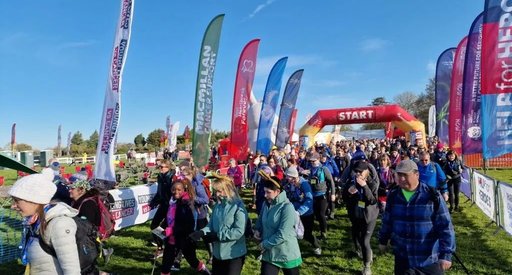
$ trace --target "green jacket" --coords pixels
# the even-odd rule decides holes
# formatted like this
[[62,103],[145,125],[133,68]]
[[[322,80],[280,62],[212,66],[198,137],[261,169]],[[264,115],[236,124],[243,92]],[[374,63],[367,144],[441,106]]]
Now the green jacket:
[[287,199],[286,192],[281,192],[270,204],[264,201],[261,214],[258,219],[256,225],[256,229],[261,233],[262,245],[264,249],[262,256],[262,260],[280,266],[286,265],[286,263],[293,262],[299,263],[295,266],[301,265],[301,254],[297,239],[297,236],[294,228],[296,220],[296,215],[295,210],[291,202]]
[[205,233],[210,232],[216,232],[219,240],[212,243],[213,245],[213,256],[219,260],[224,260],[233,259],[245,255],[247,252],[245,234],[245,228],[248,217],[246,209],[241,201],[234,201],[232,202],[224,200],[215,205],[208,225],[202,229]]

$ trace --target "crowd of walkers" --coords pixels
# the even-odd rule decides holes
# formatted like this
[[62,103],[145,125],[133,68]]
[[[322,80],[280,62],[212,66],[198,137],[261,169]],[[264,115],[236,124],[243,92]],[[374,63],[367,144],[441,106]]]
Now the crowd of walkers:
[[[250,241],[256,242],[260,253],[260,274],[299,274],[303,262],[299,239],[303,238],[312,245],[312,257],[322,257],[322,242],[328,238],[330,220],[347,219],[351,222],[350,232],[345,232],[352,237],[354,255],[362,260],[362,275],[372,274],[372,263],[375,256],[370,245],[378,219],[383,219],[377,235],[380,250],[384,252],[391,243],[395,257],[395,274],[442,274],[451,267],[451,257],[455,251],[455,235],[450,213],[461,211],[458,200],[461,181],[462,165],[456,154],[435,139],[429,140],[425,148],[412,145],[402,137],[398,139],[348,140],[315,145],[309,148],[290,147],[282,148],[273,147],[269,155],[249,154],[243,170],[234,159],[230,159],[227,174],[205,173],[196,167],[192,160],[175,163],[167,159],[159,162],[158,189],[149,206],[157,209],[150,226],[153,233],[152,243],[157,247],[155,258],[162,257],[161,274],[169,274],[181,268],[182,257],[200,274],[241,274]],[[78,274],[80,270],[77,253],[71,253],[70,238],[75,238],[76,225],[70,221],[75,215],[85,216],[92,224],[99,225],[98,214],[93,201],[87,198],[99,195],[86,181],[78,180],[70,185],[69,196],[71,207],[62,202],[50,203],[57,187],[44,173],[25,177],[17,181],[9,193],[14,198],[13,207],[25,216],[29,231],[23,255],[35,274]],[[53,244],[58,256],[44,255],[37,243],[42,239]],[[244,188],[252,189],[253,200],[247,207],[239,195]],[[195,252],[202,242],[209,254],[208,262],[199,260]],[[342,201],[347,210],[347,217],[335,216],[336,203]],[[249,211],[255,211],[258,217],[254,222],[247,217]],[[37,191],[32,190],[37,182]]]

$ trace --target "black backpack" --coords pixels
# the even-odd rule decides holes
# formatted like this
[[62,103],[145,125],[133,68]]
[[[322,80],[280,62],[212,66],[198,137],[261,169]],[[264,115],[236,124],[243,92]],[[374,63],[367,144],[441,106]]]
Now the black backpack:
[[[75,216],[73,219],[77,226],[76,236],[76,241],[80,264],[81,272],[85,273],[95,267],[96,261],[99,255],[99,250],[98,233],[96,227],[91,223],[84,217]],[[56,253],[54,248],[48,244],[39,236],[40,244],[41,247],[46,253],[56,257]]]

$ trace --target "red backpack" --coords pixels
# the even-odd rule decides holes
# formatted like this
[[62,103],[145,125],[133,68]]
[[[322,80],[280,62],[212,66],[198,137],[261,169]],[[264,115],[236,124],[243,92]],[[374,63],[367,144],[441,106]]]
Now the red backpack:
[[94,196],[84,200],[83,202],[90,200],[95,201],[98,206],[100,214],[100,224],[98,228],[98,234],[101,241],[103,241],[109,238],[115,230],[115,220],[108,209],[107,208],[104,203],[100,198],[100,196]]
[[202,185],[203,185],[205,190],[209,200],[210,198],[211,200],[211,194],[210,183],[209,179],[205,177],[202,181]]

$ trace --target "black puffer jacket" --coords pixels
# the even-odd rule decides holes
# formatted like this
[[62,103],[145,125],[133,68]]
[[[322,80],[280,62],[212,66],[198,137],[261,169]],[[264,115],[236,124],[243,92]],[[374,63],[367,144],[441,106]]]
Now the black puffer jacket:
[[175,170],[169,170],[168,172],[164,173],[165,174],[160,173],[157,178],[158,186],[157,192],[153,198],[150,203],[150,206],[153,208],[159,205],[167,206],[168,207],[169,206],[169,202],[172,196],[172,192],[171,188],[173,184],[173,178],[175,174]]

